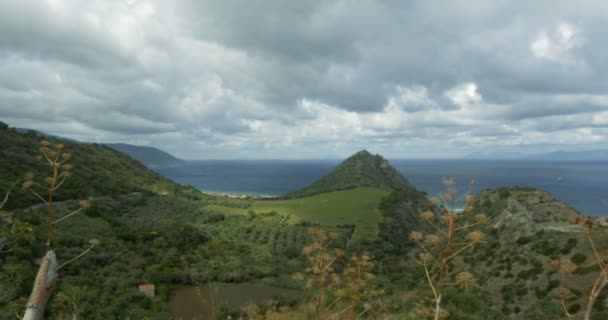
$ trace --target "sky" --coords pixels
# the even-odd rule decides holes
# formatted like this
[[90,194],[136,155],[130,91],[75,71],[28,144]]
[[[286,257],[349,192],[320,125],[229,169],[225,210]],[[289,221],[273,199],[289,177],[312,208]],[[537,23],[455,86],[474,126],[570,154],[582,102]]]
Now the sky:
[[14,127],[29,128],[86,142],[121,142],[158,147],[184,159],[340,158],[364,148],[391,158],[447,158],[480,155],[514,155],[559,150],[582,150],[608,147],[608,0],[489,1],[485,0],[448,1],[320,0],[295,1],[273,0],[160,1],[136,0],[101,1],[5,0],[0,1],[0,120]]

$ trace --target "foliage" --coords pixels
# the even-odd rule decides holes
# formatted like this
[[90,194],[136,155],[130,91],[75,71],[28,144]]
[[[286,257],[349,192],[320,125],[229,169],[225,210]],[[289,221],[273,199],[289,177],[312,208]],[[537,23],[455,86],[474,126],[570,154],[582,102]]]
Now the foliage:
[[[80,143],[52,138],[48,138],[49,142],[54,145],[61,144],[74,155],[71,162],[74,167],[78,168],[70,178],[70,183],[64,186],[61,193],[56,196],[55,201],[61,201],[71,199],[125,194],[133,192],[181,193],[187,194],[192,192],[186,187],[181,187],[149,170],[140,163],[104,145]],[[24,172],[31,171],[36,174],[44,172],[46,166],[37,160],[39,143],[42,138],[35,132],[21,133],[11,128],[0,126],[0,144],[4,147],[0,148],[0,190],[7,190],[16,180],[21,179]],[[39,199],[29,194],[22,192],[15,192],[5,208],[10,209],[23,208],[38,203]]]
[[285,195],[286,198],[294,198],[305,197],[334,191],[345,190],[364,187],[385,189],[386,190],[413,189],[412,185],[380,155],[372,155],[367,150],[363,150],[345,160],[335,168],[327,175],[319,179],[309,186]]

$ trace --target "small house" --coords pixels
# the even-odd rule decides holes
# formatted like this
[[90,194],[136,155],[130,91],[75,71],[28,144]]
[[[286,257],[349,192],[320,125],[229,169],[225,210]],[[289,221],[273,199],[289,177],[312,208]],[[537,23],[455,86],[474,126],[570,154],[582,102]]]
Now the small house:
[[138,291],[143,294],[150,297],[154,297],[155,295],[155,285],[153,284],[143,284],[138,286]]

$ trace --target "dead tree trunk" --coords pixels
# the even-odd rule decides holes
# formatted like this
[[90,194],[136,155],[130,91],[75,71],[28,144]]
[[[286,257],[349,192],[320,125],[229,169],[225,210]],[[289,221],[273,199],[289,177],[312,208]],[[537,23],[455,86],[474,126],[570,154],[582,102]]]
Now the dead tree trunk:
[[27,304],[25,314],[22,320],[42,320],[44,315],[47,303],[54,289],[57,282],[59,265],[54,250],[49,250],[41,262],[30,297]]

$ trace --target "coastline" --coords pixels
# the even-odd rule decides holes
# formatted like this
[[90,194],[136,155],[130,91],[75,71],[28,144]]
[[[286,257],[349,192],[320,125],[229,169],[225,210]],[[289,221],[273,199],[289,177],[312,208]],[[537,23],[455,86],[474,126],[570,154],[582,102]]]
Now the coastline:
[[278,196],[276,195],[263,194],[251,193],[236,192],[226,191],[215,191],[198,189],[203,193],[210,195],[235,199],[270,199],[275,198]]

